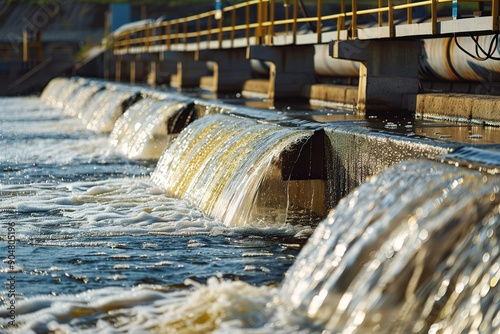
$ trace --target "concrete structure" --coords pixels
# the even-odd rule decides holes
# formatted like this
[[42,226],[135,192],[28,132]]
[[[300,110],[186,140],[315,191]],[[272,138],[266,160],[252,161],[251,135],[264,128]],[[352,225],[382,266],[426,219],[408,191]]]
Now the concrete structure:
[[[357,111],[370,116],[396,114],[406,117],[413,117],[417,107],[417,97],[422,91],[421,75],[422,63],[435,67],[434,57],[441,57],[454,63],[470,64],[449,56],[451,43],[443,38],[457,35],[468,36],[484,35],[498,38],[499,26],[499,0],[491,0],[491,10],[478,15],[469,4],[470,13],[463,12],[465,7],[459,6],[459,14],[454,20],[441,4],[452,0],[433,1],[394,5],[391,1],[386,5],[371,3],[362,8],[351,2],[351,8],[333,6],[334,13],[325,13],[321,1],[317,3],[316,17],[303,20],[299,17],[297,8],[287,12],[288,18],[278,16],[275,2],[250,2],[224,7],[222,11],[222,19],[213,19],[213,11],[186,18],[145,24],[143,28],[135,26],[114,36],[114,53],[119,56],[137,54],[159,54],[158,62],[151,65],[156,75],[160,62],[170,61],[176,64],[176,72],[169,75],[172,87],[200,87],[214,92],[239,91],[245,96],[273,99],[306,97],[312,101],[355,104]],[[321,50],[329,46],[332,57],[353,62],[325,64]],[[431,51],[422,56],[422,39],[444,40],[433,45]],[[255,64],[265,64],[268,68],[265,77],[257,77]],[[483,73],[491,73],[487,66],[470,77],[484,81]],[[417,11],[430,14],[430,20],[413,16]],[[354,88],[344,86],[357,80],[360,84]],[[485,8],[482,1],[475,1],[481,10]],[[441,77],[461,78],[453,73]],[[357,88],[357,97],[351,96]],[[498,77],[496,73],[489,79]],[[345,70],[336,69],[344,66]]]
[[382,114],[386,112],[391,113],[403,113],[407,116],[412,117],[416,107],[416,97],[419,92],[419,59],[422,46],[420,41],[394,40],[373,40],[359,47],[359,41],[339,41],[331,43],[333,57],[361,61],[360,78],[357,102],[357,109],[365,113],[369,116]]
[[205,62],[198,62],[195,57],[195,52],[166,51],[160,54],[159,60],[162,62],[173,62],[176,66],[176,72],[170,76],[170,86],[178,88],[195,87],[199,87],[200,81],[203,76],[207,76],[209,73]]
[[436,117],[450,119],[457,121],[465,121],[469,122],[475,120],[480,120],[484,124],[488,124],[498,126],[500,125],[500,99],[495,96],[491,96],[467,94],[420,94],[417,98],[416,112],[423,117]]
[[301,96],[303,85],[312,84],[316,82],[313,59],[314,55],[314,47],[311,45],[297,46],[290,45],[288,46],[279,46],[275,47],[267,46],[249,46],[247,56],[250,59],[255,59],[265,61],[270,63],[269,79],[266,97],[272,99],[286,97],[296,97]]
[[137,57],[130,62],[130,83],[143,83],[147,82],[148,75],[152,70],[151,68],[152,64],[156,64],[159,60],[159,54],[151,54],[142,54],[135,56]]
[[56,76],[72,75],[72,67],[83,53],[82,48],[86,49],[89,44],[99,42],[104,35],[104,15],[107,5],[48,0],[43,2],[9,1],[2,1],[0,13],[0,95],[32,94],[41,91],[48,81]]
[[202,62],[212,62],[213,68],[212,67],[213,74],[210,76],[205,76],[200,79],[199,86],[204,89],[214,92],[241,91],[246,81],[252,78],[252,70],[250,61],[246,59],[246,48],[235,48],[233,49],[203,50],[196,51],[195,56],[195,60]]

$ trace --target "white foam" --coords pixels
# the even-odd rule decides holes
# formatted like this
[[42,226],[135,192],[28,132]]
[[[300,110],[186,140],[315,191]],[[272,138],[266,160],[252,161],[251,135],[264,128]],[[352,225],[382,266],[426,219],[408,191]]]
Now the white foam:
[[[253,235],[290,237],[302,233],[304,226],[285,224],[281,226],[250,226],[238,228],[225,227],[221,222],[210,218],[184,200],[175,199],[157,191],[149,178],[111,179],[102,181],[63,183],[52,185],[44,183],[25,185],[0,185],[0,189],[5,193],[18,193],[18,195],[4,198],[0,204],[0,210],[30,213],[35,212],[59,212],[61,216],[57,215],[51,217],[51,225],[61,224],[60,235],[83,235],[88,236],[134,234],[181,235],[202,235],[209,234],[213,236]],[[28,215],[19,220],[19,236],[37,237],[32,228],[42,228],[47,222]]]
[[[280,327],[277,321],[273,319],[278,308],[274,302],[277,292],[276,288],[264,286],[256,287],[241,281],[226,281],[213,277],[208,280],[206,285],[187,280],[185,284],[192,285],[192,289],[172,290],[161,286],[142,285],[129,289],[110,287],[98,290],[90,290],[80,294],[55,296],[39,296],[20,302],[16,310],[17,314],[16,322],[21,326],[10,333],[23,333],[49,331],[71,333],[115,333],[170,332],[191,334],[198,333],[236,333],[240,332],[253,333],[289,333],[292,328]],[[0,324],[6,321],[0,319]]]

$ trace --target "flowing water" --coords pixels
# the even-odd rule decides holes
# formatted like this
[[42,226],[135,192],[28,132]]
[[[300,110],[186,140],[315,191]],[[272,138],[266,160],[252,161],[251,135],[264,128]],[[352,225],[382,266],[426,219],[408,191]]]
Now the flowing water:
[[[500,329],[499,256],[500,191],[499,152],[465,147],[450,153],[454,146],[405,138],[401,141],[382,134],[368,136],[365,130],[346,131],[330,127],[319,131],[306,122],[296,122],[294,127],[286,126],[287,120],[256,120],[233,113],[220,113],[224,108],[194,112],[190,98],[91,81],[58,79],[51,83],[40,97],[0,98],[0,226],[1,287],[0,331],[24,333],[330,333],[497,333]],[[318,221],[345,194],[328,218]],[[340,177],[325,175],[325,168],[333,168]],[[190,124],[178,135],[176,124]],[[386,143],[387,151],[379,151],[376,142]],[[430,158],[400,162],[420,156]]]
[[[68,332],[82,330],[99,317],[97,309],[90,314],[73,309],[97,307],[111,298],[118,308],[152,302],[151,295],[170,297],[165,291],[188,288],[183,284],[186,279],[204,283],[211,277],[242,280],[257,286],[278,284],[312,229],[288,225],[278,226],[229,228],[217,220],[210,218],[184,200],[170,198],[149,178],[157,164],[149,161],[131,161],[113,148],[108,135],[91,133],[80,120],[45,105],[36,97],[22,98],[5,98],[0,101],[0,207],[1,231],[0,252],[2,260],[0,275],[2,281],[1,294],[4,303],[17,302],[15,325],[23,326],[20,332],[27,333],[27,327],[43,333],[50,328],[73,327]],[[15,239],[15,264],[9,265],[8,228],[13,228]],[[15,276],[15,299],[8,299],[7,278]],[[2,306],[0,328],[12,328]],[[135,290],[141,296],[128,298]]]

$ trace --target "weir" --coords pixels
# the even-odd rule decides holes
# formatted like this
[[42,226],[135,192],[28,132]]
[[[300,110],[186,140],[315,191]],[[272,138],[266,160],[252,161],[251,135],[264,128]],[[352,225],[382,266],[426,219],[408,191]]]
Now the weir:
[[[317,328],[323,328],[330,333],[344,332],[357,333],[375,332],[406,333],[420,333],[436,330],[443,333],[462,332],[495,332],[500,326],[498,319],[499,306],[495,301],[500,294],[497,284],[500,273],[498,262],[500,254],[498,244],[500,215],[499,180],[497,175],[488,175],[468,169],[421,160],[396,164],[362,185],[337,206],[330,217],[321,223],[289,272],[281,290],[281,297],[299,324],[306,318]],[[498,152],[494,162],[498,164]]]
[[[375,120],[351,120],[335,121],[336,115],[284,116],[249,108],[207,101],[176,94],[88,79],[60,79],[53,80],[42,95],[42,99],[71,115],[81,118],[88,128],[110,133],[110,143],[131,159],[160,159],[152,179],[170,195],[187,199],[210,215],[230,225],[243,225],[258,221],[288,222],[321,220],[336,203],[371,176],[381,172],[393,164],[419,157],[432,159],[438,155],[448,153],[464,145],[498,143],[499,134],[495,127],[485,131],[479,126],[451,126],[426,121],[416,122],[406,119],[383,122]],[[115,99],[114,103],[101,103],[111,98]],[[229,212],[232,208],[238,208],[237,212]],[[84,110],[79,112],[75,106]]]
[[[278,319],[270,318],[266,326],[281,326],[309,331],[364,333],[368,331],[397,333],[422,332],[438,329],[445,333],[457,330],[493,333],[500,327],[497,283],[500,277],[498,237],[498,223],[500,219],[500,180],[497,174],[500,167],[500,133],[497,128],[403,119],[381,122],[375,119],[346,118],[345,114],[326,113],[288,114],[226,104],[220,101],[208,101],[176,94],[94,80],[61,78],[53,81],[42,94],[42,99],[76,117],[88,124],[92,123],[91,111],[80,113],[74,106],[94,105],[95,116],[112,113],[108,123],[114,123],[109,142],[132,159],[159,159],[150,179],[168,195],[186,200],[229,227],[261,227],[285,225],[317,225],[316,230],[287,274],[274,305]],[[107,94],[122,96],[119,102],[112,105],[98,102],[106,100]]]

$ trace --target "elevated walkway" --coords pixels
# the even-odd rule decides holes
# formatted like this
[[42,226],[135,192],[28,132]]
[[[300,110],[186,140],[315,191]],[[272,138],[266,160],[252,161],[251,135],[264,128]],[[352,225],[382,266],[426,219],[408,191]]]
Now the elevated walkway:
[[[418,1],[339,1],[338,6],[328,6],[317,0],[315,15],[309,16],[300,8],[298,0],[286,2],[289,6],[270,0],[254,0],[184,18],[138,26],[120,31],[112,36],[113,54],[118,57],[117,69],[129,68],[131,73],[135,73],[134,55],[157,54],[159,58],[151,68],[163,67],[155,64],[175,60],[177,72],[171,75],[173,85],[183,88],[182,76],[193,79],[188,83],[217,92],[231,88],[249,95],[260,96],[271,99],[304,96],[314,100],[321,96],[327,98],[327,102],[346,103],[346,99],[355,101],[357,109],[366,115],[394,112],[410,116],[416,112],[417,94],[421,93],[421,69],[429,64],[421,62],[428,52],[421,40],[434,39],[445,41],[441,45],[429,47],[441,48],[443,54],[436,55],[452,63],[453,48],[462,47],[456,40],[460,36],[484,36],[491,41],[485,60],[500,60],[500,53],[493,45],[498,45],[499,29],[499,0],[481,1],[432,0]],[[351,90],[333,88],[334,83],[357,83],[358,96],[353,100]],[[482,65],[474,65],[480,61],[472,56],[473,70],[479,73],[477,81],[485,81]],[[248,77],[245,59],[251,61],[253,73],[261,71],[259,76]],[[245,80],[235,80],[234,76],[226,74],[239,70]],[[217,59],[197,55],[217,52]],[[235,57],[243,58],[242,53],[235,50],[246,50],[244,59],[234,61]],[[447,70],[457,72],[462,70],[453,65]],[[202,62],[202,66],[188,66],[194,61]],[[322,56],[324,48],[329,49],[326,56]],[[209,69],[211,77],[203,73]],[[192,68],[191,73],[186,73],[186,68]],[[465,71],[471,70],[464,65]],[[351,68],[357,69],[353,74]]]

